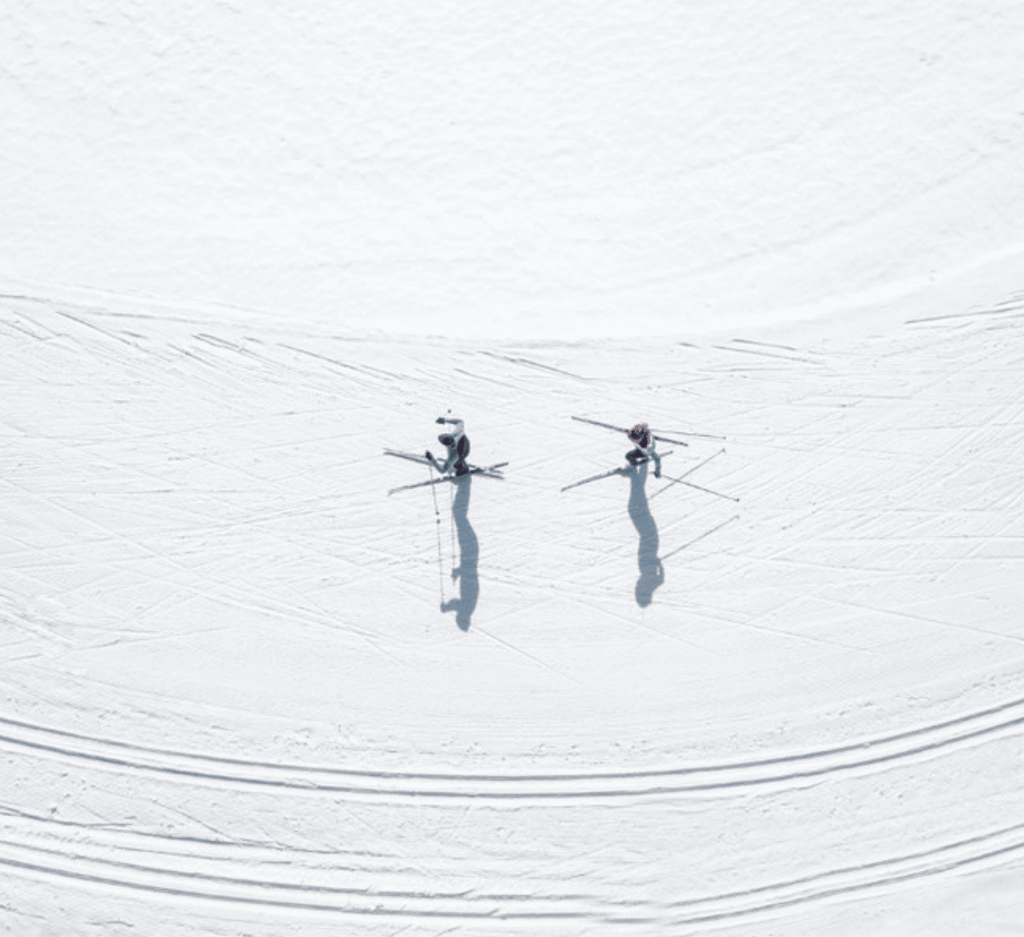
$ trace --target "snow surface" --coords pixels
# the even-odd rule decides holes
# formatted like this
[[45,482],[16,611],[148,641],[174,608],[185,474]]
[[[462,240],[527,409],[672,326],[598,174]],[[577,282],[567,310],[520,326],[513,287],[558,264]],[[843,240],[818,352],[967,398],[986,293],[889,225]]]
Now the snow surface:
[[[7,146],[1,150],[0,471],[0,934],[227,937],[664,934],[733,937],[1003,937],[1024,934],[1024,257],[1020,236],[1024,8],[999,3],[582,5],[512,9],[491,4],[306,4],[298,11],[187,0],[160,9],[114,0],[7,8],[0,37]],[[383,453],[437,448],[434,417],[464,417],[477,465],[508,461],[505,475],[387,493],[430,478],[427,468]],[[662,429],[663,479],[641,470],[560,489],[623,465],[626,437],[571,417]]]
[[264,0],[181,0],[161,5],[122,0],[11,0],[0,15],[0,85],[6,146],[0,149],[0,266],[7,277],[201,304],[217,303],[287,317],[418,332],[570,338],[734,327],[867,305],[1021,249],[1024,9],[1012,0],[870,0],[851,5],[804,0],[499,3],[489,0],[312,0],[287,7]]
[[[1024,863],[1024,515],[1024,293],[992,307],[894,326],[883,334],[795,343],[749,339],[489,343],[335,335],[292,327],[265,328],[8,297],[0,305],[4,347],[3,670],[2,919],[9,933],[297,934],[722,933],[727,934],[1020,933]],[[426,467],[383,455],[383,443],[421,452],[450,403],[466,421],[477,462],[510,461],[505,480],[475,478],[387,495],[389,488],[428,478]],[[628,423],[639,413],[690,445],[662,444],[665,477],[608,477],[561,493],[560,487],[622,463],[626,437],[570,419],[579,414]]]

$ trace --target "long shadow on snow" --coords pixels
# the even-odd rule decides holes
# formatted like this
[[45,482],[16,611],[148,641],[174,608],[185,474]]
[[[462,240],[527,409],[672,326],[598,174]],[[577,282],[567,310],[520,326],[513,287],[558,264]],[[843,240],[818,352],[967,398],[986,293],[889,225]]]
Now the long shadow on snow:
[[459,566],[452,569],[452,578],[460,580],[460,597],[441,604],[441,612],[456,611],[456,624],[464,631],[468,631],[471,623],[471,617],[478,601],[479,585],[477,568],[479,551],[477,538],[468,518],[468,511],[471,488],[471,475],[465,475],[454,481],[457,491],[452,507],[452,511],[457,530],[460,554]]
[[640,465],[621,469],[622,474],[628,477],[631,485],[628,506],[629,516],[639,536],[638,557],[639,577],[635,587],[635,596],[637,604],[641,607],[646,607],[652,603],[654,591],[664,582],[664,568],[658,557],[659,541],[658,529],[650,512],[645,489],[648,467],[648,462]]

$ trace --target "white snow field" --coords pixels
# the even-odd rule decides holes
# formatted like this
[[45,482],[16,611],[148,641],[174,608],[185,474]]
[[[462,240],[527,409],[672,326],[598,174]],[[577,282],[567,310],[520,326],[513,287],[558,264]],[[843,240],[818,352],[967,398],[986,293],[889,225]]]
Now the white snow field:
[[[0,918],[7,934],[314,935],[341,934],[1019,934],[1024,916],[1024,293],[986,307],[890,325],[884,332],[801,341],[767,338],[499,343],[344,334],[96,308],[9,296],[0,301],[4,445],[0,875]],[[387,492],[429,478],[427,467],[382,454],[386,445],[421,453],[450,404],[465,418],[478,465],[508,460],[507,475]],[[561,492],[562,486],[624,464],[625,436],[570,419],[574,414],[628,424],[641,414],[689,446],[662,444],[664,475],[611,476]]]
[[0,117],[8,145],[0,148],[0,270],[46,296],[57,284],[336,322],[407,332],[516,337],[624,336],[740,326],[874,303],[1023,247],[1024,7],[1016,0],[864,0],[846,5],[815,0],[563,0],[553,3],[501,3],[496,0],[309,0],[289,6],[267,0],[179,0],[165,4],[120,0],[8,0],[0,14]]
[[[124,0],[13,1],[0,12],[0,486],[0,934],[16,937],[649,937],[1004,937],[1024,935],[1024,239],[1024,4],[988,0],[498,4],[494,2],[180,0],[160,6]],[[431,480],[427,467],[383,452],[438,450],[436,416],[464,417],[476,465],[507,462],[503,474],[388,492]],[[624,473],[625,435],[574,418],[660,429],[664,474]]]

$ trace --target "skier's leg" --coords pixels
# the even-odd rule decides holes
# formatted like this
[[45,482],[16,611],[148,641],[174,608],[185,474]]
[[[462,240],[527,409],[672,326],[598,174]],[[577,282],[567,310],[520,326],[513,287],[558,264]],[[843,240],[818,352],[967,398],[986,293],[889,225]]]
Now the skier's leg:
[[449,447],[446,459],[443,466],[443,471],[446,473],[450,473],[456,466],[458,459],[457,453],[454,447]]
[[654,474],[656,479],[661,477],[661,456],[652,448],[649,452],[649,456],[654,460],[655,468]]

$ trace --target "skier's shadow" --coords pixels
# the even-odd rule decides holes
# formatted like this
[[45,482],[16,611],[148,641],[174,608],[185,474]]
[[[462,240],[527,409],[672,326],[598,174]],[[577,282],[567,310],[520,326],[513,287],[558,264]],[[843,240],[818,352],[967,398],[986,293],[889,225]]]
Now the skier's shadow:
[[457,491],[452,507],[452,514],[456,525],[460,555],[459,566],[452,569],[452,579],[460,581],[460,597],[441,604],[441,612],[456,611],[456,622],[461,630],[468,631],[471,623],[471,617],[478,601],[479,585],[477,568],[479,551],[477,537],[469,522],[468,515],[471,487],[471,475],[464,475],[454,481]]
[[657,527],[649,509],[645,488],[648,466],[645,462],[640,465],[621,469],[621,473],[629,478],[631,487],[628,508],[630,518],[639,535],[638,558],[639,576],[635,588],[636,603],[642,608],[650,605],[653,599],[653,593],[664,581],[664,572],[662,564],[658,557],[659,539]]

